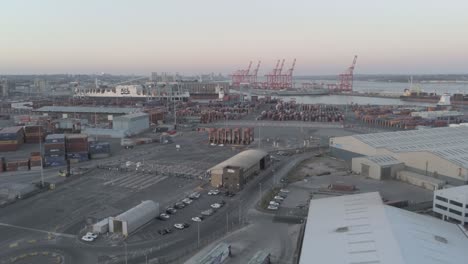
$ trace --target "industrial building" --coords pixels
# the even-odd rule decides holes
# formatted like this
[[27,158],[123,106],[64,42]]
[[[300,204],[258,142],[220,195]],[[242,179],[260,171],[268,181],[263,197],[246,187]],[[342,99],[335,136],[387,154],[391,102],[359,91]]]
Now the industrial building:
[[123,130],[128,135],[134,135],[142,132],[148,129],[149,127],[149,115],[145,113],[134,113],[126,115],[122,116],[116,117],[113,120],[113,129],[118,130]]
[[223,187],[232,192],[237,192],[241,190],[245,184],[247,182],[255,175],[266,168],[269,164],[270,160],[268,153],[262,150],[255,150],[247,150],[240,153],[229,159],[222,162],[208,170],[208,172],[211,176],[211,185],[216,188]]
[[330,138],[330,150],[331,154],[338,158],[351,162],[352,158],[366,156],[379,156],[384,155],[391,156],[405,164],[406,169],[427,176],[431,176],[450,183],[458,185],[468,182],[468,127],[461,126],[459,127],[449,127],[407,131],[391,132],[367,134]]
[[141,110],[138,108],[112,107],[90,107],[68,106],[44,106],[33,111],[33,112],[53,117],[54,118],[70,118],[85,119],[89,121],[89,123],[94,123],[107,122],[112,121],[114,117],[135,113]]
[[367,193],[311,200],[301,251],[299,264],[319,263],[336,264],[350,263],[411,264],[415,263],[436,264],[456,264],[465,263],[468,258],[468,238],[459,226],[431,217],[411,212],[398,208],[383,204],[382,199],[378,192]]
[[109,232],[114,233],[119,233],[125,236],[127,236],[131,233],[139,228],[159,215],[159,204],[151,200],[147,200],[142,202],[138,205],[123,213],[115,217],[109,217]]
[[369,156],[354,158],[352,160],[352,172],[360,174],[363,176],[379,180],[389,179],[396,178],[397,172],[405,168],[405,164],[391,156],[387,155],[381,155],[379,156]]
[[433,210],[436,215],[441,217],[444,220],[459,224],[466,225],[468,224],[468,185],[463,185],[465,186],[460,186],[438,190],[434,192],[433,206]]

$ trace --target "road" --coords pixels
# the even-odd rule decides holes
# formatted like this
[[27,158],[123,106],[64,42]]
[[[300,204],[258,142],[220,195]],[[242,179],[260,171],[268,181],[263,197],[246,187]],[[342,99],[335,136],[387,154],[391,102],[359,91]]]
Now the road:
[[[57,232],[50,229],[51,225],[46,223],[61,222],[50,217],[47,213],[31,212],[30,204],[36,202],[40,211],[44,206],[50,193],[39,195],[28,201],[22,201],[16,204],[14,208],[4,208],[0,217],[0,222],[8,224],[5,220],[10,219],[6,215],[21,212],[14,223],[17,227],[0,225],[0,231],[3,237],[8,239],[2,241],[3,246],[0,252],[1,260],[27,252],[50,251],[62,254],[68,263],[96,263],[104,256],[113,256],[122,259],[124,250],[124,244],[120,243],[109,246],[108,244],[85,244],[72,237],[60,235],[49,237],[47,232]],[[231,198],[223,197],[228,204],[200,225],[200,239],[204,244],[230,232],[241,223],[252,222],[257,218],[245,213],[253,209],[260,196],[260,191],[258,187],[260,183],[266,188],[282,177],[299,162],[302,156],[297,156],[288,161],[282,161],[284,167],[273,174],[270,169],[264,172],[250,183],[242,192]],[[168,256],[167,259],[184,257],[196,249],[196,241],[198,241],[198,229],[194,224],[188,230],[178,231],[165,237],[153,237],[149,240],[141,239],[140,235],[155,231],[166,224],[155,223],[145,227],[128,240],[127,249],[129,253],[129,263],[141,263],[146,252],[151,251],[150,258],[157,256]],[[201,199],[193,204],[191,211],[181,215],[181,219],[174,218],[175,222],[183,219],[187,221],[197,212],[205,208],[216,199],[222,197],[208,197],[204,190]],[[36,219],[38,223],[45,223],[30,228],[31,222],[26,220],[27,214],[46,219]],[[169,179],[158,184],[160,191],[165,188],[169,191],[166,186],[173,186]],[[89,186],[90,182],[74,183],[75,187],[80,191],[85,186]],[[196,182],[185,187],[182,196],[191,189],[196,188]],[[55,201],[46,208],[56,210],[60,207]],[[104,196],[99,199],[109,199],[111,196]],[[72,199],[68,202],[64,198],[63,203],[72,203]],[[72,211],[74,215],[83,211]],[[37,231],[28,228],[38,229]]]

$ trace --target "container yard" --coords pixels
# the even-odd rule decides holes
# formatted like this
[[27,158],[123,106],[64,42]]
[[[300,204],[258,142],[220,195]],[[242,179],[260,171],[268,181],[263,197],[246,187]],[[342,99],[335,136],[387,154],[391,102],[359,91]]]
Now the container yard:
[[353,105],[351,108],[354,113],[354,117],[358,120],[366,124],[393,129],[411,130],[421,126],[428,127],[442,127],[465,122],[468,118],[462,112],[456,111],[438,110],[433,107],[416,107],[418,108],[401,106],[369,106]]
[[320,104],[316,105],[304,104],[297,104],[293,102],[280,102],[268,110],[262,111],[260,115],[257,118],[257,120],[289,121],[319,122],[344,122],[344,114],[337,106],[329,105],[324,105]]

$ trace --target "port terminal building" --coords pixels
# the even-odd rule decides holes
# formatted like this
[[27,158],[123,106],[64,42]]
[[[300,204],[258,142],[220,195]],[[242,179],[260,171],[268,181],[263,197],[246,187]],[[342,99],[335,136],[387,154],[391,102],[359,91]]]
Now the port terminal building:
[[[445,184],[460,185],[468,183],[468,126],[433,128],[429,129],[378,133],[356,135],[330,138],[330,151],[333,156],[349,162],[355,172],[361,173],[366,172],[376,163],[381,167],[381,175],[396,178],[400,177],[412,181],[418,181],[427,176],[425,183],[429,185],[441,185]],[[404,164],[404,175],[391,169],[382,172],[383,167],[401,167],[400,163]]]
[[465,263],[468,258],[468,238],[465,230],[462,226],[444,221],[431,216],[422,215],[384,204],[378,192],[366,193],[310,200],[308,217],[302,242],[299,264],[321,263],[334,264],[355,264],[359,263],[402,264],[418,263],[431,264],[454,264]]

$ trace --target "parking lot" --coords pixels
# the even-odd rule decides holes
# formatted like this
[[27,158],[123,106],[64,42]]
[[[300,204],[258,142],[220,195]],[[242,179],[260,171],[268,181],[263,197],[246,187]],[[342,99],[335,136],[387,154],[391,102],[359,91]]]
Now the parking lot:
[[[197,225],[204,226],[218,223],[213,223],[213,219],[218,218],[220,214],[224,212],[224,208],[228,206],[230,202],[230,199],[222,194],[214,195],[208,195],[208,190],[198,191],[201,194],[199,198],[194,200],[190,205],[186,205],[183,209],[175,209],[178,211],[174,214],[169,214],[170,218],[166,220],[155,219],[133,234],[126,240],[130,242],[134,242],[157,239],[163,236],[157,232],[162,229],[169,228],[174,232],[170,234],[166,234],[165,237],[170,237],[175,235],[173,233],[181,232],[187,232],[197,230]],[[199,223],[191,220],[192,217],[200,216],[202,211],[212,209],[210,206],[215,203],[219,203],[224,200],[226,203],[221,209],[213,209],[213,214],[209,216],[204,216],[204,219]],[[168,206],[174,207],[175,203],[179,202],[189,195],[185,195],[165,204],[160,204],[160,210],[163,214]],[[190,224],[189,230],[179,230],[173,226],[177,223],[186,223]],[[224,219],[227,216],[223,215]]]

